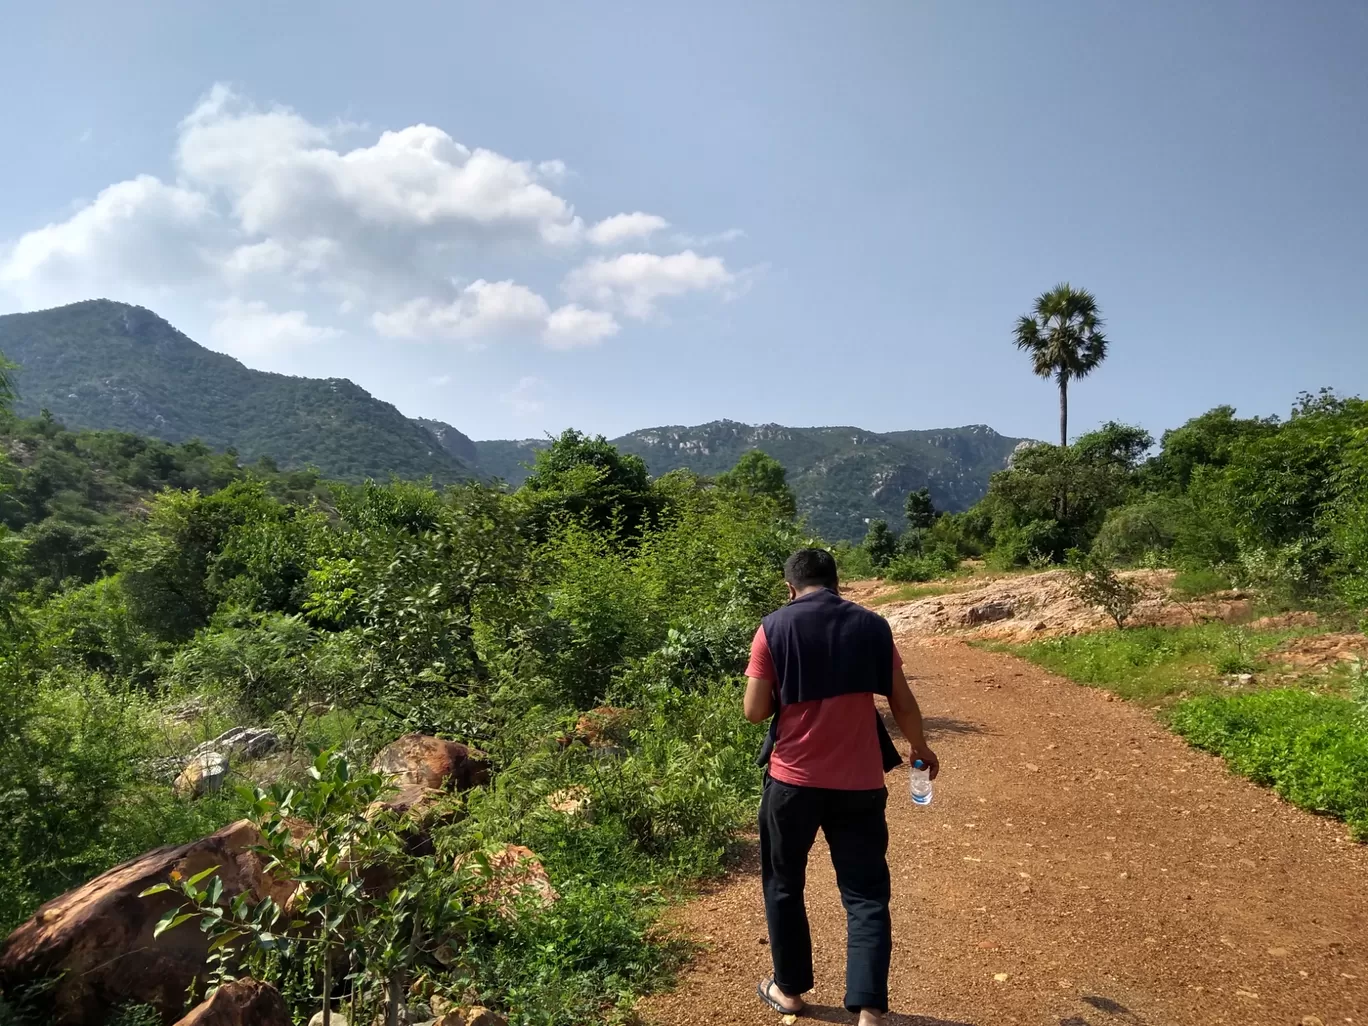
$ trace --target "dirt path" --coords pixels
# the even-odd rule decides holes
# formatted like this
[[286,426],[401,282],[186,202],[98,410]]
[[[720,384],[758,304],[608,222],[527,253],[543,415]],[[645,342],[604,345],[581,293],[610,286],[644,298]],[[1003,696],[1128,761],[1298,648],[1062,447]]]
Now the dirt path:
[[[1013,1023],[1059,1026],[1188,1026],[1198,1024],[1368,1024],[1368,849],[1349,842],[1343,826],[1293,809],[1167,733],[1143,710],[1052,676],[1027,663],[946,640],[899,639],[944,769],[931,808],[914,808],[907,799],[905,770],[889,776],[895,948],[891,982],[894,1026],[996,1026]],[[757,874],[752,864],[683,911],[684,925],[708,947],[674,992],[645,1003],[644,1014],[665,1026],[777,1023],[752,992],[770,966]],[[818,956],[813,1012],[817,1021],[852,1022],[839,1005],[843,990],[844,920],[826,851],[819,838],[809,875],[808,904]]]

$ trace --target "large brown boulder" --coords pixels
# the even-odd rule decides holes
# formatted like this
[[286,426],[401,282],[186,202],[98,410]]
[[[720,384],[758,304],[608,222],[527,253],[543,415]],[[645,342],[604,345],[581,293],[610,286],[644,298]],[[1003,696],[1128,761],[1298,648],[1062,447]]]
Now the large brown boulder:
[[182,1010],[189,985],[203,974],[206,964],[208,938],[191,922],[153,938],[153,929],[160,918],[184,898],[177,889],[143,898],[138,894],[155,884],[192,876],[212,866],[218,867],[226,897],[249,891],[254,902],[269,895],[284,906],[295,886],[266,874],[258,856],[249,850],[263,841],[256,826],[241,820],[199,840],[182,845],[157,848],[108,871],[42,906],[34,916],[11,933],[0,950],[0,986],[13,991],[41,981],[61,977],[46,997],[50,1004],[50,1021],[59,1026],[100,1022],[109,1010],[123,1003],[153,1004],[171,1022]]
[[226,984],[218,989],[214,995],[176,1022],[173,1026],[291,1026],[291,1018],[282,996],[272,985],[248,978]]
[[488,783],[490,774],[489,756],[464,744],[415,733],[400,737],[379,752],[372,763],[373,771],[385,775],[400,790],[415,786],[437,789],[464,791]]

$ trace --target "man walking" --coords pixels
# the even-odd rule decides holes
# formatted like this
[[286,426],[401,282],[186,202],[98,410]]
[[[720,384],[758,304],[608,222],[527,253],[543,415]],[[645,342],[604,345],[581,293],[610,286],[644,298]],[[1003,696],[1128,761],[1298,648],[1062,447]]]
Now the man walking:
[[822,549],[801,549],[784,566],[790,603],[765,618],[753,641],[744,704],[745,717],[755,724],[773,716],[759,762],[767,767],[759,820],[763,890],[774,973],[758,987],[759,997],[781,1014],[802,1013],[802,995],[814,986],[811,940],[804,899],[807,859],[819,827],[827,840],[847,918],[846,1009],[859,1015],[860,1026],[877,1026],[887,1010],[891,936],[885,773],[901,762],[875,706],[874,695],[885,695],[901,732],[935,778],[939,761],[924,739],[920,710],[908,686],[889,625],[882,617],[840,597],[834,557]]

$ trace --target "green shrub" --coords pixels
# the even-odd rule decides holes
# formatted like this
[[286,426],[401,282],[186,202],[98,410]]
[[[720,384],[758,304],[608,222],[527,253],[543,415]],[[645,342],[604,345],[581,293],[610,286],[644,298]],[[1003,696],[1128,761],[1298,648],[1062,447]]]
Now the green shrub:
[[0,813],[7,827],[0,834],[0,933],[19,922],[41,902],[93,876],[112,865],[158,845],[184,842],[212,831],[234,818],[235,799],[230,793],[191,802],[173,796],[169,782],[158,780],[149,768],[151,760],[171,754],[154,706],[134,687],[112,684],[97,675],[55,672],[36,677],[16,673],[13,666],[0,666],[0,779]]
[[1237,695],[1196,697],[1174,707],[1171,720],[1174,729],[1196,746],[1224,757],[1234,771],[1274,790],[1298,806],[1346,820],[1356,837],[1368,839],[1368,738],[1352,701],[1292,689],[1282,689]]
[[1149,496],[1142,500],[1109,511],[1093,543],[1091,551],[1108,562],[1130,565],[1141,563],[1148,557],[1167,554],[1178,532],[1178,523],[1182,514],[1182,501],[1168,496]]
[[897,582],[925,582],[944,575],[959,567],[959,555],[951,546],[937,545],[928,547],[922,556],[904,551],[889,562],[884,574],[885,579]]
[[1122,628],[1137,604],[1143,596],[1143,590],[1132,581],[1122,577],[1101,558],[1095,554],[1075,557],[1070,564],[1070,586],[1073,593],[1079,600],[1104,612],[1114,620],[1118,629]]

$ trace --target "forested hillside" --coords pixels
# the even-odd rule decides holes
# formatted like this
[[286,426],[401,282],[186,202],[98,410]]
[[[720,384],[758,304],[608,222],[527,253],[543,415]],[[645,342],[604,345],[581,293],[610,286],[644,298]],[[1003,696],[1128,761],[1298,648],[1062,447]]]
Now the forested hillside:
[[435,443],[431,432],[348,380],[302,378],[251,370],[229,356],[206,350],[147,309],[104,300],[94,300],[43,311],[0,316],[0,351],[16,364],[17,412],[34,416],[43,408],[68,427],[126,431],[179,443],[196,437],[215,449],[233,449],[248,463],[267,456],[285,467],[317,467],[325,476],[347,480],[433,477],[439,484],[469,477],[475,472],[441,439]]
[[[611,440],[619,450],[642,457],[653,476],[683,468],[704,475],[717,475],[734,465],[745,452],[758,448],[784,465],[799,508],[814,532],[832,540],[862,538],[871,519],[900,517],[907,492],[927,487],[938,509],[954,511],[964,510],[984,496],[992,473],[1003,469],[1022,440],[1003,436],[983,425],[934,430],[875,433],[852,427],[791,428],[778,425],[753,426],[731,421],[719,421],[694,427],[671,426],[642,430]],[[518,484],[527,476],[524,466],[546,442],[477,441],[478,464],[484,473]]]
[[[130,432],[177,443],[198,439],[217,450],[232,450],[250,464],[265,456],[283,468],[315,467],[323,477],[351,481],[432,478],[438,485],[478,476],[520,486],[537,451],[550,444],[546,439],[474,442],[457,428],[435,419],[409,418],[347,380],[291,377],[248,369],[233,358],[205,349],[148,310],[103,299],[42,311],[0,317],[0,350],[18,364],[16,412],[33,417],[44,409],[68,428]],[[939,509],[963,510],[983,496],[991,473],[1002,469],[1019,442],[983,426],[879,434],[852,427],[799,428],[720,421],[694,427],[662,427],[636,431],[613,441],[621,451],[642,457],[653,477],[681,468],[709,476],[730,468],[747,451],[758,448],[781,462],[812,530],[832,539],[858,540],[872,518],[896,516],[907,491],[927,487]]]

